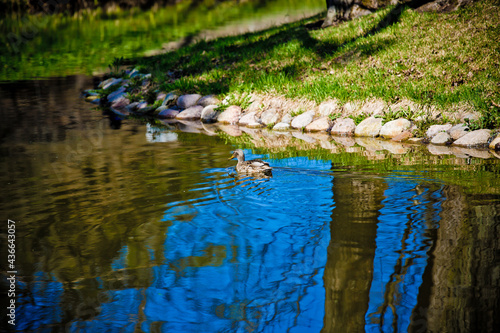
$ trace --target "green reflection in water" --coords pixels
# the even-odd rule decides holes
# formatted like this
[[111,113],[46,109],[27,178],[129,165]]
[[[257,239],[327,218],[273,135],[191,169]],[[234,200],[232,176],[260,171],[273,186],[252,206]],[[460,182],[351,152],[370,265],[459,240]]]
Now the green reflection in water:
[[[301,156],[310,159],[332,161],[332,170],[337,173],[356,174],[360,175],[377,173],[382,175],[396,174],[400,177],[407,175],[412,177],[419,176],[424,179],[444,181],[444,183],[462,186],[466,193],[487,194],[500,194],[499,180],[500,170],[500,160],[494,157],[486,150],[471,150],[464,148],[451,148],[448,155],[436,155],[430,154],[426,145],[419,144],[409,145],[368,138],[351,138],[318,136],[321,141],[312,144],[292,136],[264,130],[262,135],[253,137],[245,133],[237,138],[222,132],[218,134],[229,144],[243,148],[249,148],[260,154],[268,154],[270,158],[278,159]],[[489,158],[476,158],[469,155],[476,153],[491,157]],[[277,146],[273,142],[282,142]],[[308,134],[314,138],[316,134]],[[451,153],[462,154],[457,156]]]
[[78,73],[87,74],[103,71],[115,58],[143,56],[144,52],[160,49],[166,44],[188,36],[192,39],[205,30],[236,22],[238,30],[249,21],[272,15],[284,16],[293,13],[323,10],[324,2],[319,0],[305,0],[247,1],[240,3],[232,1],[215,2],[208,1],[183,1],[171,7],[153,9],[148,11],[119,11],[108,15],[98,11],[91,14],[84,13],[77,17],[69,17],[61,14],[3,18],[0,23],[0,80],[17,80],[38,77],[61,76]]

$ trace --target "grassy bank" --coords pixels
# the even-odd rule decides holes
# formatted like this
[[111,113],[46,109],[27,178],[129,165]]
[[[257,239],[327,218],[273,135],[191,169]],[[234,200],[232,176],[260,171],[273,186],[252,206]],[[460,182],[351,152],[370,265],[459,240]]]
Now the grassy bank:
[[334,98],[342,102],[379,98],[391,103],[405,98],[424,106],[433,106],[448,112],[469,109],[494,116],[490,126],[500,119],[500,21],[500,7],[498,1],[483,1],[450,13],[419,13],[411,9],[397,6],[381,10],[372,15],[324,29],[316,29],[321,23],[321,16],[256,33],[204,42],[169,53],[149,58],[138,58],[134,61],[153,75],[160,89],[167,91],[178,89],[184,92],[214,93],[223,96],[234,93],[268,93],[291,98],[303,98],[319,103],[324,100]]

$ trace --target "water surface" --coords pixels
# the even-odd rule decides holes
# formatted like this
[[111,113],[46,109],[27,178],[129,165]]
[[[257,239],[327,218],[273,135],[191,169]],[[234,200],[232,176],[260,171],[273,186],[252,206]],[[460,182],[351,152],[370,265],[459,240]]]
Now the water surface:
[[[17,330],[29,332],[61,331],[78,332],[401,332],[470,332],[491,331],[498,325],[500,196],[499,159],[468,158],[458,162],[417,150],[404,156],[388,153],[381,159],[374,159],[360,146],[333,153],[325,149],[263,149],[224,137],[184,132],[163,125],[105,115],[77,97],[80,90],[92,86],[91,77],[69,77],[42,81],[18,82],[0,86],[2,108],[1,141],[2,220],[16,220]],[[254,178],[235,175],[235,161],[228,161],[231,150],[241,146],[249,158],[264,158],[275,168],[271,178]],[[2,309],[6,308],[8,297],[2,297]],[[2,239],[6,239],[6,226],[2,225]],[[6,258],[6,248],[2,245],[2,258]]]

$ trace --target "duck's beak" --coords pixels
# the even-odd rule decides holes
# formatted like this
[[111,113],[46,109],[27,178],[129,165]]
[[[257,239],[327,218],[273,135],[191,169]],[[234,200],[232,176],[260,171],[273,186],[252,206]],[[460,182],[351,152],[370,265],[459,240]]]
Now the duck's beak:
[[235,156],[234,151],[232,155],[230,158],[227,159],[229,160],[233,159]]

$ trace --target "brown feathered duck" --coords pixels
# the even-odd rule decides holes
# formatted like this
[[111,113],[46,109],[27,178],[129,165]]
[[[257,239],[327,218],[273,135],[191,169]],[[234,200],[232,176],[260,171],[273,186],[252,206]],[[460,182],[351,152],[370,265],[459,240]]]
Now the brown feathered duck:
[[236,149],[232,155],[229,159],[237,158],[238,162],[236,166],[236,170],[240,173],[251,174],[257,174],[272,175],[272,167],[266,162],[260,159],[256,159],[247,161],[246,162],[244,152],[240,149]]

